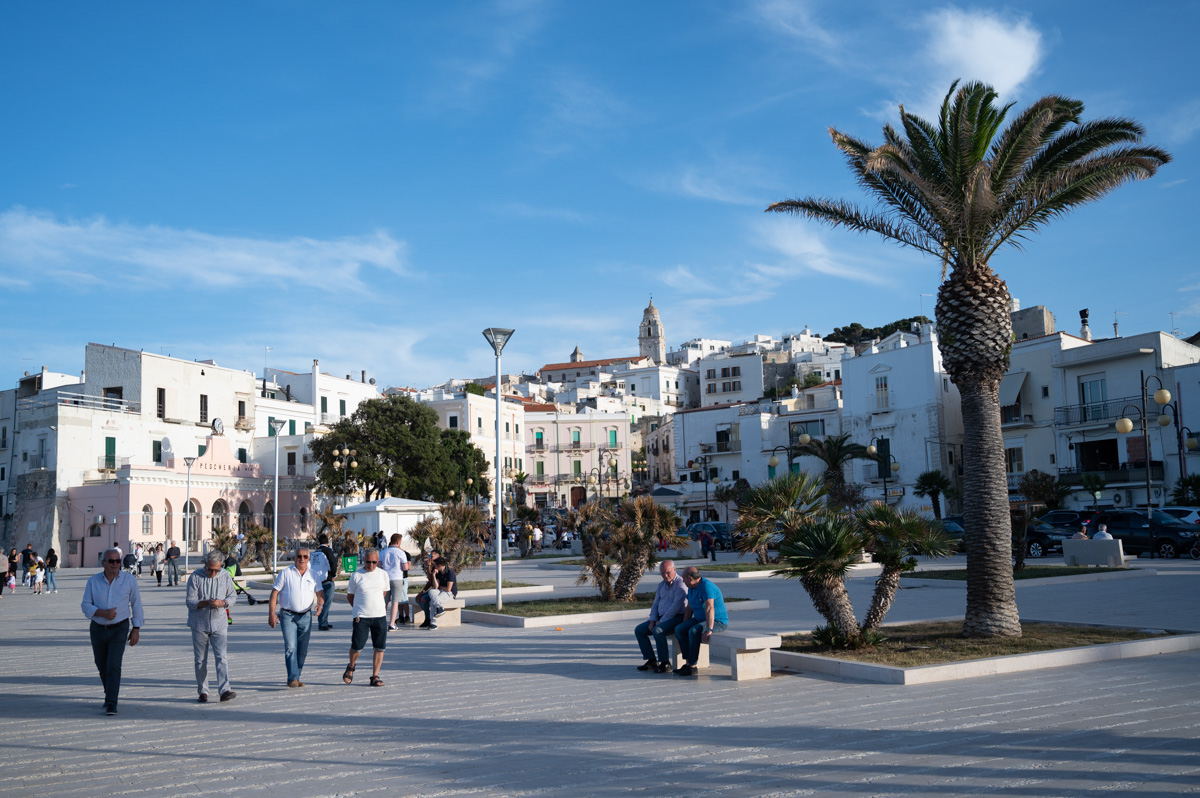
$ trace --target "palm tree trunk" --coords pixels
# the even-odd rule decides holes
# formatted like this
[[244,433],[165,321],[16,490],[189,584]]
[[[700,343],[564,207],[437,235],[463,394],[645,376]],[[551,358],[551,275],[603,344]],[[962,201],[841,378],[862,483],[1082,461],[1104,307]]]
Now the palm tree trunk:
[[634,600],[637,584],[645,573],[650,554],[649,547],[639,546],[622,558],[621,569],[612,592],[613,601],[622,602],[630,602]]
[[801,577],[800,581],[813,603],[815,609],[832,625],[836,628],[847,641],[856,641],[862,636],[843,580],[837,579],[823,580],[811,577]]
[[862,625],[863,632],[874,630],[879,627],[894,601],[899,586],[902,569],[893,567],[885,567],[876,582],[871,604]]

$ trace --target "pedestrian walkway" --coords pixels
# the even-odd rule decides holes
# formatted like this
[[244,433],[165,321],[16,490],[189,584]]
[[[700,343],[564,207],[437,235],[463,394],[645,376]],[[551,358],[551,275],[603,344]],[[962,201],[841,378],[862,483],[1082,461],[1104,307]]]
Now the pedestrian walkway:
[[[266,628],[266,606],[236,605],[229,643],[235,702],[196,704],[183,588],[156,588],[147,576],[141,580],[147,618],[141,644],[126,655],[120,716],[105,718],[79,600],[87,572],[60,570],[58,595],[7,594],[0,601],[0,684],[5,700],[0,750],[6,796],[234,795],[238,796],[427,795],[991,795],[1194,794],[1200,791],[1200,700],[1195,687],[1200,651],[915,687],[866,684],[794,674],[735,684],[719,664],[697,680],[636,672],[640,658],[628,622],[522,631],[479,626],[390,633],[383,688],[341,684],[350,635],[348,608],[334,606],[334,631],[314,634],[302,690],[285,689],[280,632]],[[1017,589],[1023,615],[1097,622],[1111,618],[1150,627],[1199,625],[1200,569],[1178,564],[1164,576]],[[797,583],[769,578],[723,584],[726,594],[771,599],[773,609],[734,617],[747,627],[810,629],[817,619]],[[962,615],[962,589],[903,589],[890,620]],[[548,578],[531,566],[506,562],[505,578],[523,581]],[[865,610],[870,579],[858,577],[850,586],[860,613]]]

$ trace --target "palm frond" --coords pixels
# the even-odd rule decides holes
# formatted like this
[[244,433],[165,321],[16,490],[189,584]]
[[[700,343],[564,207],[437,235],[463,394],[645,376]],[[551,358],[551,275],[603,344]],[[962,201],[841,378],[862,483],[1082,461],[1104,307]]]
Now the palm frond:
[[938,254],[928,235],[914,225],[894,221],[887,215],[865,213],[852,204],[842,201],[812,198],[787,200],[774,203],[767,208],[767,212],[785,212],[824,222],[836,227],[843,226],[855,231],[875,233],[904,245],[932,254]]

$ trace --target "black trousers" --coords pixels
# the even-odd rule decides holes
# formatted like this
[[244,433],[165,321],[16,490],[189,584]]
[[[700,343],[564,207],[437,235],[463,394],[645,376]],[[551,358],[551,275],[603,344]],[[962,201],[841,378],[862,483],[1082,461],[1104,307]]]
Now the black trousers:
[[129,621],[127,620],[106,627],[94,621],[90,624],[90,637],[95,661],[105,693],[104,704],[110,707],[116,707],[119,694],[123,659],[129,635]]

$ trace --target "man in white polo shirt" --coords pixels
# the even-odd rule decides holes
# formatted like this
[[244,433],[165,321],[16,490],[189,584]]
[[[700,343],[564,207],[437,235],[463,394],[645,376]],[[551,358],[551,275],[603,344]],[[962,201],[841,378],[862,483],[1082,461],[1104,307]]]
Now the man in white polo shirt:
[[393,533],[390,539],[390,545],[380,553],[380,569],[386,573],[390,582],[390,605],[388,613],[388,630],[396,630],[398,612],[400,624],[409,622],[409,608],[407,594],[407,577],[410,566],[408,556],[402,547],[403,536],[399,533]]
[[380,552],[372,547],[365,552],[363,560],[364,570],[358,571],[351,577],[347,590],[347,598],[352,608],[352,635],[348,666],[343,675],[343,680],[347,685],[352,682],[356,663],[369,635],[373,646],[373,671],[370,680],[370,686],[384,686],[379,674],[386,646],[387,626],[387,598],[392,588],[387,573],[379,568]]
[[269,600],[268,624],[273,629],[278,621],[283,632],[285,663],[287,674],[287,687],[292,688],[304,687],[304,683],[300,679],[307,652],[313,615],[320,612],[323,597],[317,590],[317,585],[309,568],[310,556],[309,548],[297,549],[294,560],[295,564],[280,572],[275,580]]

